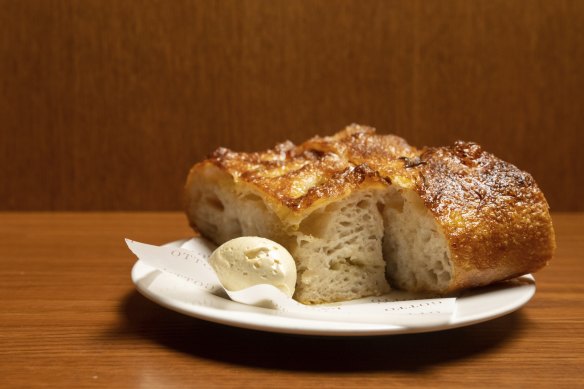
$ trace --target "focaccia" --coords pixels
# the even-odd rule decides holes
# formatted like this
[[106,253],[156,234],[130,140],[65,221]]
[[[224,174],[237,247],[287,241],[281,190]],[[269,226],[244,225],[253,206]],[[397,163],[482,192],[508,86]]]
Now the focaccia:
[[556,244],[548,206],[543,194],[530,175],[482,150],[478,144],[460,141],[449,147],[417,149],[395,135],[378,135],[372,128],[353,125],[330,137],[315,137],[297,146],[288,141],[260,153],[241,153],[219,148],[207,159],[193,166],[186,182],[186,205],[189,222],[197,230],[217,244],[239,236],[260,236],[274,240],[288,249],[296,261],[298,276],[294,298],[303,303],[323,303],[384,294],[393,287],[410,291],[442,294],[489,284],[539,270],[551,259]]

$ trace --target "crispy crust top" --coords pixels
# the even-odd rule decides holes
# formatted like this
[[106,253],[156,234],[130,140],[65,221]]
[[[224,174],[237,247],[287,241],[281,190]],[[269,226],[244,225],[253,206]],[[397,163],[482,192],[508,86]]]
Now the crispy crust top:
[[[463,287],[481,283],[485,271],[497,272],[503,263],[509,268],[523,268],[522,273],[534,272],[544,266],[551,257],[555,248],[554,232],[547,202],[531,175],[485,151],[476,143],[457,141],[453,146],[426,149],[420,156],[420,163],[414,168],[418,175],[416,190],[429,210],[433,213],[449,240],[454,261],[462,267],[461,271],[468,271]],[[525,268],[525,259],[529,259],[530,268]],[[462,258],[472,258],[472,262],[462,260]],[[505,278],[512,278],[520,274],[513,274]]]
[[[239,153],[223,148],[218,149],[203,163],[211,163],[230,174],[236,182],[249,185],[263,194],[279,215],[283,211],[303,213],[314,207],[346,196],[358,187],[385,186],[386,171],[407,175],[403,168],[404,162],[400,158],[413,155],[417,151],[401,138],[391,135],[380,136],[375,134],[375,129],[363,126],[353,125],[331,137],[315,137],[298,146],[288,141],[264,152],[248,153]],[[378,171],[378,167],[384,167],[383,171]]]
[[357,125],[352,125],[330,137],[315,137],[297,146],[288,141],[277,145],[272,149],[262,152],[247,153],[235,152],[225,148],[216,149],[206,161],[196,165],[211,163],[232,176],[236,182],[250,184],[283,206],[295,211],[303,211],[319,200],[339,196],[354,189],[366,182],[384,181],[402,188],[415,189],[423,199],[428,208],[445,222],[454,223],[459,215],[465,218],[483,216],[490,213],[501,219],[503,210],[520,206],[547,212],[547,204],[543,195],[530,175],[484,151],[475,143],[458,141],[453,146],[433,148],[417,149],[409,145],[404,139],[394,135],[378,135],[373,128]]

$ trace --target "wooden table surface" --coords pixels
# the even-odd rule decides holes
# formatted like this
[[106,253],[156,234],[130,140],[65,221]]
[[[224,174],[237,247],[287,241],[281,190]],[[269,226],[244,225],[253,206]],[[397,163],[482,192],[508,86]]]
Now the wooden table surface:
[[584,214],[554,214],[558,248],[551,265],[536,275],[538,292],[526,307],[508,316],[474,326],[433,333],[362,338],[331,338],[284,335],[232,328],[184,316],[156,305],[136,292],[130,280],[130,271],[135,259],[124,245],[123,237],[159,244],[190,235],[185,219],[180,213],[2,213],[0,217],[0,288],[2,300],[0,311],[0,387],[121,387],[125,388],[198,387],[393,387],[401,385],[494,386],[576,387],[584,383],[584,238]]

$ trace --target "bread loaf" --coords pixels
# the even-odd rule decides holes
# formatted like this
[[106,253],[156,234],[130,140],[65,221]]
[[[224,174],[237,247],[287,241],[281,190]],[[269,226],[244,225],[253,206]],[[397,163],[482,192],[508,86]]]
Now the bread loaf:
[[218,244],[239,236],[262,236],[276,241],[288,249],[296,260],[298,276],[294,298],[303,303],[323,303],[384,294],[393,287],[410,291],[442,294],[489,284],[539,270],[551,259],[555,245],[553,229],[546,199],[530,175],[482,150],[478,144],[460,141],[449,147],[416,149],[397,136],[376,134],[372,128],[353,125],[330,137],[316,137],[296,146],[288,141],[261,153],[238,153],[222,148],[192,168],[186,183],[186,205],[189,222],[197,230]]

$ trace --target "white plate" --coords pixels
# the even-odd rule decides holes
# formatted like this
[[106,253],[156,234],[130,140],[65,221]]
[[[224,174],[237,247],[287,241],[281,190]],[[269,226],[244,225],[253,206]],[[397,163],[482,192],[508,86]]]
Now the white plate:
[[[228,297],[215,295],[186,282],[173,275],[162,272],[137,260],[132,270],[132,279],[138,291],[151,300],[165,307],[192,317],[237,327],[274,332],[296,334],[328,336],[363,336],[399,334],[437,331],[471,325],[493,319],[511,313],[526,304],[535,294],[535,280],[530,274],[511,281],[465,292],[457,296],[455,314],[449,323],[440,325],[420,323],[414,327],[404,327],[399,325],[314,320],[289,317],[283,312],[246,305],[231,301]],[[167,244],[177,248],[185,241],[178,241]]]

